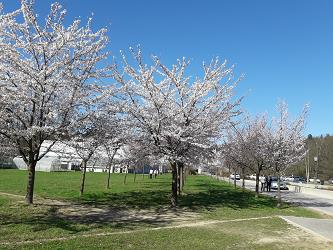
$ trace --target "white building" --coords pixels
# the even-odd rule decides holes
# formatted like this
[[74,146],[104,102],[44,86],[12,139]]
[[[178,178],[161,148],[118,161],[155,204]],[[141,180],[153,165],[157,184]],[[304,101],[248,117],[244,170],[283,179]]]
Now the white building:
[[[67,171],[80,170],[80,164],[82,160],[80,158],[76,153],[74,148],[62,142],[57,142],[52,148],[42,159],[38,161],[36,167],[36,171],[43,171],[47,172],[60,171]],[[98,157],[91,159],[88,163],[86,168],[87,172],[107,172],[107,157],[105,152],[99,151],[98,153]],[[119,149],[114,157],[114,161],[111,168],[111,172],[119,173],[127,171],[127,166],[123,166],[120,164],[126,156],[125,150]],[[27,166],[21,156],[16,156],[13,160],[18,169],[27,169]],[[50,146],[51,142],[46,140],[41,147],[41,155]]]
[[[67,145],[63,143],[56,143],[52,148],[42,159],[38,161],[36,167],[36,171],[44,171],[48,172],[55,171],[63,171],[78,170],[81,162],[80,158],[75,154],[75,150]],[[13,160],[16,166],[20,169],[27,169],[27,166],[21,156],[17,156]],[[47,141],[41,146],[41,154],[45,151],[48,146],[50,146],[51,142]]]
[[[62,142],[57,142],[52,148],[49,152],[47,152],[43,158],[37,162],[36,171],[54,172],[55,171],[72,171],[76,170],[79,171],[81,170],[80,165],[82,160],[77,154],[74,148]],[[89,172],[108,172],[108,165],[107,167],[108,159],[107,154],[103,150],[99,150],[96,155],[97,156],[88,161],[86,171]],[[113,161],[111,168],[111,173],[129,173],[130,171],[129,167],[126,162],[127,153],[126,146],[119,149],[115,155]],[[13,161],[17,168],[24,170],[28,168],[21,156],[18,156],[13,159]],[[52,142],[46,140],[41,147],[41,155],[50,146]],[[159,169],[160,173],[166,172],[166,167],[161,163],[152,168]],[[144,173],[148,173],[151,166],[148,165],[143,168]],[[136,170],[136,172],[142,172],[142,168]],[[131,173],[133,170],[131,168]]]

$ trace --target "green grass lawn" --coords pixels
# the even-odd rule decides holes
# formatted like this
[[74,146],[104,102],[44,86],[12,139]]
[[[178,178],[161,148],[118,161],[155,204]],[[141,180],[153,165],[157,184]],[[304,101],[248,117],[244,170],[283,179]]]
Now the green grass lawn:
[[[188,176],[183,194],[179,200],[179,208],[175,211],[168,209],[171,187],[171,176],[167,174],[159,176],[155,179],[149,179],[137,174],[136,183],[133,182],[133,175],[128,175],[126,184],[123,183],[124,174],[113,174],[111,178],[111,189],[106,191],[105,186],[107,174],[103,173],[87,173],[85,195],[79,198],[79,190],[81,174],[77,172],[70,172],[48,173],[38,172],[36,178],[35,195],[40,198],[49,198],[66,201],[65,205],[40,204],[32,206],[24,205],[23,198],[0,195],[0,243],[61,237],[76,236],[108,232],[119,232],[131,230],[144,230],[157,227],[184,223],[172,218],[166,220],[165,213],[176,214],[176,217],[183,217],[184,221],[230,220],[235,219],[267,216],[286,215],[313,217],[321,218],[321,215],[306,209],[285,204],[281,208],[277,208],[275,199],[263,196],[256,198],[253,192],[237,189],[225,182],[220,182],[205,176]],[[222,246],[232,247],[235,241],[241,241],[244,246],[252,246],[259,249],[263,246],[271,246],[276,241],[255,242],[256,227],[260,228],[276,226],[276,230],[262,232],[264,238],[273,237],[277,238],[276,233],[283,231],[288,225],[277,217],[258,221],[229,223],[229,225],[216,224],[205,227],[166,229],[148,232],[144,231],[134,232],[129,235],[122,234],[102,237],[88,237],[63,241],[58,241],[34,245],[28,244],[19,247],[56,249],[73,248],[90,248],[100,246],[100,248],[131,248],[172,249],[177,247],[176,241],[181,238],[183,244],[189,248],[216,248],[216,244],[226,244]],[[25,195],[26,172],[17,170],[0,170],[0,192]],[[160,217],[122,220],[115,220],[108,217],[127,211],[160,215]],[[188,217],[183,211],[193,213],[196,217]],[[89,213],[81,213],[84,209],[89,209]],[[154,241],[149,235],[155,236]]]
[[[171,185],[170,175],[161,175],[156,179],[149,179],[148,176],[136,175],[136,181],[134,184],[134,175],[130,173],[127,177],[125,186],[124,183],[124,174],[111,174],[111,186],[110,190],[105,189],[107,177],[106,173],[86,173],[85,191],[85,195],[82,197],[79,196],[79,187],[80,187],[82,172],[54,172],[50,173],[46,172],[36,172],[35,187],[35,194],[40,197],[47,198],[51,198],[63,200],[79,200],[93,201],[98,198],[101,202],[109,194],[121,194],[139,191],[167,191],[170,189],[169,184]],[[27,172],[20,170],[0,170],[0,191],[16,194],[25,195],[27,179]]]
[[149,231],[141,231],[128,234],[122,234],[107,236],[80,238],[63,241],[57,241],[40,244],[32,244],[21,246],[24,249],[121,249],[247,249],[260,249],[264,250],[271,249],[327,249],[332,249],[329,242],[313,242],[312,238],[296,229],[285,224],[281,219],[274,218],[268,221],[262,220],[254,222],[242,222],[218,224],[214,224],[207,227],[200,226],[189,228],[178,228]]

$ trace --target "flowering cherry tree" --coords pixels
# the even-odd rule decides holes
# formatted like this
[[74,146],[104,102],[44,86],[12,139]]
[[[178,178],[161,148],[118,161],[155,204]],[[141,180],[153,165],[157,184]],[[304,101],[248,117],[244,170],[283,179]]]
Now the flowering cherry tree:
[[224,151],[225,157],[241,167],[248,168],[256,173],[256,192],[259,193],[259,175],[264,170],[268,170],[277,174],[278,180],[278,194],[279,206],[281,201],[280,186],[280,176],[292,165],[297,163],[303,159],[306,152],[305,147],[304,126],[308,108],[306,105],[300,116],[293,120],[289,119],[288,108],[285,102],[278,103],[278,118],[274,119],[270,122],[267,121],[266,115],[257,116],[255,119],[246,118],[239,128],[234,126],[228,135]]
[[96,111],[89,114],[86,119],[77,122],[76,126],[72,129],[68,131],[68,133],[70,140],[66,142],[67,146],[74,149],[75,153],[75,156],[80,158],[81,162],[80,166],[82,171],[82,176],[80,190],[80,195],[82,195],[84,191],[87,166],[87,163],[92,160],[102,162],[105,157],[103,154],[105,147],[104,143],[110,132],[105,124],[106,120],[103,112],[99,111],[100,112]]
[[120,150],[123,150],[126,145],[130,141],[131,135],[131,127],[127,120],[113,112],[111,114],[107,110],[99,119],[101,124],[100,126],[100,130],[103,131],[103,136],[99,138],[99,140],[102,146],[101,151],[104,152],[107,159],[107,163],[108,175],[106,184],[106,188],[109,189],[110,185],[111,171],[113,162],[116,155]]
[[249,116],[245,118],[241,125],[237,127],[233,125],[229,132],[227,138],[227,143],[226,143],[224,152],[227,158],[232,162],[238,166],[244,173],[246,169],[252,171],[256,173],[256,192],[258,196],[259,190],[259,177],[261,172],[269,167],[268,160],[268,150],[269,150],[267,138],[270,128],[267,121],[266,115],[259,115],[253,119]]
[[271,130],[267,137],[267,139],[269,146],[269,152],[268,156],[270,165],[277,175],[278,179],[278,205],[279,207],[281,202],[280,183],[280,179],[281,173],[284,173],[286,169],[292,165],[297,163],[304,159],[306,153],[306,149],[304,132],[305,122],[308,111],[308,106],[305,106],[302,112],[296,119],[292,120],[290,119],[288,111],[288,105],[284,102],[279,102],[277,108],[279,116],[273,120],[273,125]]
[[[108,56],[104,49],[108,42],[105,28],[94,32],[91,27],[91,18],[83,27],[79,18],[66,28],[64,22],[66,11],[57,3],[51,5],[51,9],[42,26],[33,8],[33,1],[22,0],[20,9],[7,13],[2,13],[2,5],[0,10],[0,134],[9,139],[15,146],[28,168],[28,180],[26,200],[30,205],[33,201],[33,195],[36,163],[50,150],[54,143],[65,134],[68,128],[75,125],[77,119],[85,119],[85,110],[95,103],[98,96],[98,80],[105,75],[105,68],[96,66],[100,61]],[[41,144],[46,140],[54,141],[45,152],[40,153]]]
[[203,64],[203,77],[192,78],[185,73],[190,62],[183,58],[169,68],[154,56],[150,66],[143,62],[141,50],[130,49],[134,59],[134,63],[123,54],[121,65],[115,63],[113,69],[113,78],[122,85],[124,96],[127,101],[127,112],[137,123],[137,134],[145,135],[154,149],[152,150],[169,161],[172,169],[172,195],[171,204],[176,207],[177,202],[177,166],[182,166],[188,161],[201,154],[203,149],[212,148],[232,118],[240,113],[237,106],[241,100],[234,100],[233,91],[239,80],[233,77],[233,67],[228,67],[226,62],[220,63],[218,59],[213,60],[209,65]]
[[234,185],[236,189],[236,180],[235,176],[240,170],[241,177],[243,180],[243,189],[245,186],[244,175],[246,170],[248,170],[253,164],[253,160],[250,153],[248,142],[244,137],[246,136],[240,133],[242,132],[238,130],[231,130],[231,128],[228,132],[227,141],[222,147],[222,151],[221,156],[224,160],[225,165],[229,165],[228,168],[233,170],[234,176]]
[[94,135],[79,135],[81,136],[76,136],[72,138],[68,145],[69,146],[75,149],[75,152],[77,156],[81,159],[81,163],[80,166],[82,170],[82,175],[80,189],[80,195],[82,195],[84,191],[85,185],[86,174],[87,164],[90,159],[92,159],[98,148],[100,146],[99,141]]

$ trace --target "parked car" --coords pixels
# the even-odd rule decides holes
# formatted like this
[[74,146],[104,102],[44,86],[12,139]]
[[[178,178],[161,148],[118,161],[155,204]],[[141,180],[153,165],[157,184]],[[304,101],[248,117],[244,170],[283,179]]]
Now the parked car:
[[313,183],[321,183],[320,179],[316,179],[316,180],[315,182],[315,178],[310,178],[309,181]]
[[[251,180],[256,180],[256,176],[257,175],[253,174],[246,177]],[[265,179],[265,176],[259,176],[259,181],[262,181],[260,180]]]
[[256,179],[256,176],[257,175],[253,174],[247,177],[249,178],[247,179],[254,180]]
[[285,177],[285,181],[289,182],[293,182],[294,181],[294,177],[292,176],[287,176],[289,177]]
[[303,183],[306,182],[305,178],[303,177],[298,176],[294,176],[293,178],[293,182],[299,183]]
[[290,182],[303,183],[305,182],[305,178],[300,176],[288,176],[290,177],[286,177],[285,180],[285,181]]
[[306,183],[306,178],[302,177],[300,177],[298,182],[301,183]]
[[[278,187],[277,177],[271,177],[271,189],[275,190],[276,189],[277,191]],[[290,189],[286,186],[286,182],[282,180],[280,180],[280,190],[288,190]]]
[[234,179],[236,175],[236,179],[236,180],[240,180],[240,175],[238,174],[231,174],[230,177],[232,179]]

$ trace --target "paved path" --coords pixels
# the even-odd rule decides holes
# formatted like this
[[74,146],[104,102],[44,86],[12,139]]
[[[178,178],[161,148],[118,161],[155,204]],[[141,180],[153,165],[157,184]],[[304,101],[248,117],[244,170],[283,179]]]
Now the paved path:
[[320,219],[308,218],[289,216],[281,216],[281,218],[288,222],[288,223],[300,228],[313,234],[315,234],[327,240],[333,241],[333,220],[327,219]]

